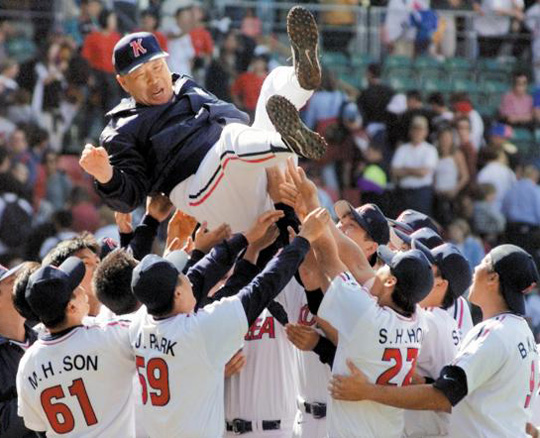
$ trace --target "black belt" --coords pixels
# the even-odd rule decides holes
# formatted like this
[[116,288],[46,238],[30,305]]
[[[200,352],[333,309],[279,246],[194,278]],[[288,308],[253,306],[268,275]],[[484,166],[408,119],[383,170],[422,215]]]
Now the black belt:
[[327,417],[326,416],[326,404],[322,403],[311,403],[305,402],[303,403],[305,410],[306,413],[312,415],[315,419],[319,419]]
[[[252,422],[240,419],[235,419],[232,421],[226,421],[226,430],[235,434],[240,435],[249,432],[253,430],[252,426]],[[270,421],[262,420],[262,427],[263,431],[272,430],[279,430],[281,421],[277,420]]]

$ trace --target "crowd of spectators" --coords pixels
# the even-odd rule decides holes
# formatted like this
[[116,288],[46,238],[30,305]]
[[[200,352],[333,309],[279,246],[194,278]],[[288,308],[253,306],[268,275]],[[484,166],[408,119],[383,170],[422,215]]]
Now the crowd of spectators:
[[[236,8],[231,13],[242,16],[237,27],[224,20],[210,21],[210,11],[200,4],[184,0],[147,0],[142,10],[138,1],[72,0],[61,3],[64,16],[61,29],[51,27],[44,41],[27,40],[23,47],[37,46],[36,56],[28,58],[12,42],[26,39],[10,18],[0,23],[0,214],[17,203],[22,238],[16,244],[0,244],[0,261],[12,265],[20,256],[27,260],[42,258],[55,243],[77,232],[88,231],[115,238],[113,213],[100,206],[89,179],[76,164],[84,142],[96,143],[106,120],[106,114],[124,95],[116,80],[111,58],[113,47],[125,31],[152,31],[169,54],[171,70],[190,75],[219,98],[233,102],[253,117],[260,88],[268,72],[291,56],[278,35],[268,33],[266,16],[258,16],[259,9]],[[473,267],[485,251],[497,243],[510,240],[530,250],[540,262],[540,161],[522,156],[510,140],[513,128],[533,129],[540,120],[540,91],[529,95],[530,68],[514,73],[511,90],[502,98],[496,118],[483,119],[466,93],[445,94],[410,90],[405,94],[396,92],[382,80],[381,65],[371,63],[366,74],[366,88],[358,90],[341,82],[331,70],[325,71],[321,89],[317,90],[302,114],[307,125],[326,137],[330,150],[320,163],[305,163],[310,174],[319,184],[322,200],[328,205],[343,196],[355,203],[376,201],[390,218],[409,207],[434,216],[450,239],[462,247]],[[455,16],[449,12],[439,12],[430,26],[429,2],[370,2],[389,9],[381,34],[386,53],[419,54],[450,57],[456,54]],[[503,45],[500,36],[481,31],[488,28],[507,33],[519,25],[532,31],[532,59],[537,63],[540,14],[539,4],[525,5],[521,0],[508,0],[503,10],[489,11],[492,1],[472,2],[481,56],[496,57]],[[351,14],[341,8],[319,13],[324,50],[345,50],[353,35],[338,29],[340,25],[351,25]],[[450,0],[430,5],[450,10],[466,7],[460,0]],[[26,230],[22,218],[29,207],[33,213]],[[325,1],[321,4],[353,5],[350,1]],[[7,239],[0,223],[0,242]],[[15,193],[16,202],[4,195]],[[498,21],[495,27],[483,21]],[[401,29],[396,35],[388,29]]]

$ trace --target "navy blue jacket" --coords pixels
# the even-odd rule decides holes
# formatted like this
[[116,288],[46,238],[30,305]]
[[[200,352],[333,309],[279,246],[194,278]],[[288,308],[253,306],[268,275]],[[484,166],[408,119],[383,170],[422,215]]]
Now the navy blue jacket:
[[[24,425],[23,419],[17,415],[16,375],[19,363],[25,351],[20,346],[8,339],[0,336],[0,391],[2,398],[0,401],[0,437],[5,438],[31,438],[36,436],[33,431],[28,430]],[[36,334],[29,326],[25,325],[26,337],[26,341],[31,345],[37,338]]]
[[162,105],[148,106],[137,104],[133,98],[125,99],[106,115],[112,118],[101,134],[100,143],[107,151],[114,169],[112,180],[105,184],[96,183],[97,191],[109,207],[116,211],[128,213],[133,210],[143,202],[148,194],[163,193],[168,195],[175,186],[196,172],[203,158],[220,137],[224,125],[234,122],[247,124],[250,118],[231,104],[220,100],[205,90],[188,77],[173,74],[173,82],[174,96],[170,102]]

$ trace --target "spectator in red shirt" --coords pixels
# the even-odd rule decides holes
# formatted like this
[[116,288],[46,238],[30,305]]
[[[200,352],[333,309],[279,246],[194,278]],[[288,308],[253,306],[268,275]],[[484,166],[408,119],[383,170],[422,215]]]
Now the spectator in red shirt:
[[[103,116],[118,103],[120,96],[120,90],[115,78],[115,70],[112,62],[112,58],[114,47],[121,37],[117,30],[117,21],[116,14],[109,10],[103,10],[99,16],[99,22],[101,30],[92,32],[85,38],[82,49],[82,55],[88,62],[92,71],[89,81],[90,89],[90,101],[87,110],[91,112],[94,109],[98,109],[101,114],[103,125],[105,121]],[[93,120],[93,116],[87,113],[87,120]]]
[[266,57],[261,55],[253,58],[248,71],[239,75],[231,87],[231,97],[236,106],[247,112],[253,120],[254,115],[262,85],[268,73],[268,61]]
[[148,32],[153,33],[157,40],[161,48],[165,51],[169,50],[168,49],[166,36],[161,32],[157,30],[159,22],[159,18],[157,14],[150,9],[144,10],[141,15],[141,27],[140,31]]
[[515,125],[526,125],[531,123],[533,119],[533,98],[527,93],[528,81],[526,74],[517,72],[519,73],[514,73],[512,90],[503,97],[499,110],[501,116],[508,124]]
[[209,60],[213,56],[214,46],[214,41],[209,31],[205,27],[203,23],[204,13],[199,5],[195,4],[192,9],[193,11],[193,18],[194,22],[193,27],[189,32],[195,52],[197,58],[205,58],[205,60]]

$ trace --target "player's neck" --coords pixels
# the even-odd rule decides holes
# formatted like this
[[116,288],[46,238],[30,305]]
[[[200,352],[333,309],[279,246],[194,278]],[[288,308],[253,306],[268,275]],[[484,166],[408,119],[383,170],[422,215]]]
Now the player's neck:
[[486,303],[482,303],[481,307],[483,315],[483,321],[494,317],[500,314],[510,312],[510,310],[506,304],[503,300],[493,300],[493,302]]
[[64,323],[53,328],[48,328],[49,332],[53,334],[68,330],[71,328],[83,325],[83,317],[79,315],[68,315],[65,322]]
[[0,336],[20,342],[24,342],[25,338],[24,318],[22,318],[13,308],[13,311],[9,310],[2,312],[0,319]]

